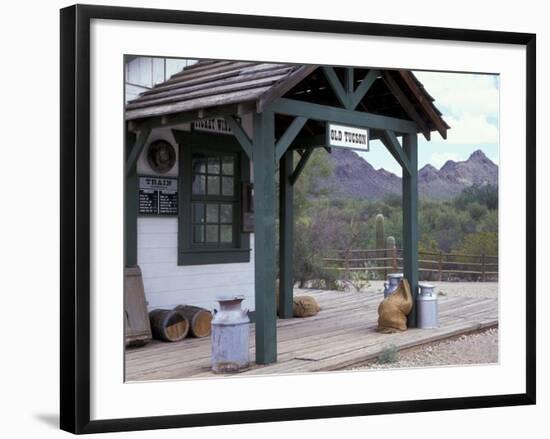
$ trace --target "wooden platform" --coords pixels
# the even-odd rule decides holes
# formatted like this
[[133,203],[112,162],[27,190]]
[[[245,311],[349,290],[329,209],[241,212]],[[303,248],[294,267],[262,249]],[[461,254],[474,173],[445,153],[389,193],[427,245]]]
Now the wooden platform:
[[[258,365],[252,362],[249,370],[239,374],[285,374],[345,369],[376,357],[386,346],[395,344],[400,350],[457,335],[499,325],[497,299],[485,298],[439,297],[440,328],[436,329],[411,329],[403,333],[393,334],[383,334],[376,332],[377,308],[382,296],[380,292],[357,293],[320,290],[296,290],[295,295],[306,294],[315,296],[322,309],[317,316],[306,318],[278,319],[278,362],[268,365]],[[134,381],[210,377],[220,377],[210,371],[211,342],[209,338],[197,339],[187,338],[178,343],[153,342],[144,347],[126,349],[126,381]],[[250,351],[250,358],[254,360],[254,329],[252,324]]]

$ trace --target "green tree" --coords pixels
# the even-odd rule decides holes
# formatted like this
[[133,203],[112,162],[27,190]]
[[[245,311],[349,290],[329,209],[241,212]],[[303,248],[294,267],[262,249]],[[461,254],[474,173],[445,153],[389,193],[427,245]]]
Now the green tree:
[[498,233],[498,210],[490,210],[484,217],[480,219],[476,226],[476,230],[479,232],[491,232]]
[[439,251],[439,249],[437,241],[429,236],[430,235],[423,234],[425,235],[421,235],[421,238],[419,242],[418,248],[419,252],[435,252]]
[[484,205],[479,203],[480,202],[471,202],[467,207],[468,212],[472,220],[476,221],[476,222],[481,220],[481,218],[485,216],[488,212],[488,208]]
[[491,185],[473,185],[463,190],[454,200],[454,203],[457,208],[463,209],[472,203],[477,202],[484,205],[489,209],[498,209],[498,187]]
[[[333,278],[333,274],[323,269],[323,262],[322,258],[326,256],[335,226],[334,222],[330,219],[330,204],[327,197],[331,190],[329,187],[324,187],[319,184],[320,180],[328,177],[332,171],[332,167],[325,150],[315,149],[294,185],[294,272],[295,280],[301,283],[313,279],[325,279],[328,283]],[[294,162],[298,163],[301,155],[294,153]]]
[[487,255],[498,255],[498,234],[494,232],[477,232],[468,235],[465,237],[463,242],[457,250],[461,253],[479,255],[483,253]]
[[[312,206],[313,201],[330,195],[332,188],[321,185],[320,181],[330,176],[332,172],[332,165],[325,150],[317,147],[311,155],[306,165],[303,169],[293,188],[294,194],[294,214],[296,219],[303,215],[308,215],[308,211]],[[300,158],[299,154],[295,151],[294,156],[294,163],[297,164]]]

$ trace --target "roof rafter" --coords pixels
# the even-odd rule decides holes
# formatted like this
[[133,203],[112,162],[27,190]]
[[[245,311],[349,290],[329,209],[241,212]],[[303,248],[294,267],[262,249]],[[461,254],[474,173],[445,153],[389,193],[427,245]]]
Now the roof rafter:
[[432,104],[427,96],[423,96],[423,94],[420,89],[415,83],[412,77],[411,78],[412,73],[408,71],[404,70],[399,70],[400,75],[413,93],[418,101],[422,107],[431,118],[435,125],[440,135],[445,139],[447,138],[447,130],[449,127],[435,110]]
[[382,76],[388,87],[409,117],[416,122],[425,138],[430,141],[430,131],[427,125],[418,113],[412,104],[406,96],[393,77],[389,71],[382,72]]
[[256,107],[257,112],[261,112],[276,99],[282,96],[303,80],[319,67],[315,65],[304,65],[288,76],[284,81],[280,81],[258,99]]

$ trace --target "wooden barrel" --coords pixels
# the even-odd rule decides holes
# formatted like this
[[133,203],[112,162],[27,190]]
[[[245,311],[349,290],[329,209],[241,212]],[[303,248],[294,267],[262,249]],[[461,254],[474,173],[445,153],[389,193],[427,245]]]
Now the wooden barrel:
[[149,315],[153,337],[160,340],[173,342],[183,340],[189,332],[189,321],[179,310],[157,309],[150,312]]
[[208,337],[211,333],[211,322],[213,317],[210,311],[200,307],[188,305],[178,305],[175,309],[181,312],[188,320],[190,324],[190,334],[196,337]]

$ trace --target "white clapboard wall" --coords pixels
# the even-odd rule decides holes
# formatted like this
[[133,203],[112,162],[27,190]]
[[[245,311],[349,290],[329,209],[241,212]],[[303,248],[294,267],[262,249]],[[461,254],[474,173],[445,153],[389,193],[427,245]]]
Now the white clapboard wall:
[[159,218],[139,217],[138,222],[138,263],[141,268],[148,308],[171,308],[179,304],[189,304],[204,307],[211,310],[217,307],[216,297],[221,295],[236,294],[245,295],[246,299],[242,306],[254,310],[254,287],[253,234],[251,238],[251,245],[252,249],[251,262],[247,263],[218,264],[185,266],[177,266],[177,218]]
[[[139,216],[138,221],[138,264],[141,268],[146,298],[149,310],[157,308],[171,308],[181,304],[200,306],[211,310],[219,307],[215,297],[231,294],[240,294],[246,297],[242,306],[254,311],[254,234],[250,235],[251,253],[250,263],[242,263],[178,266],[177,261],[178,242],[177,237],[177,217],[147,217]],[[151,134],[148,143],[158,139],[163,139],[176,146],[172,133],[166,130],[154,130]],[[147,144],[137,164],[138,175],[148,175],[152,172],[147,163],[145,155],[147,148]],[[178,177],[178,162],[174,168],[163,176]],[[177,127],[181,129],[188,129],[188,127]]]

